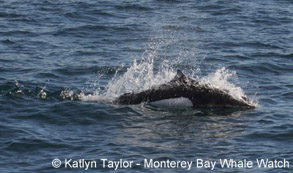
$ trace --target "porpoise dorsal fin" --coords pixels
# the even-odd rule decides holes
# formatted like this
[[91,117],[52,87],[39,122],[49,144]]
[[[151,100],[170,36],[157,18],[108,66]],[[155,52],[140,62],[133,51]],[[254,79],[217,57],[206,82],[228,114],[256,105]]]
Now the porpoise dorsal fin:
[[187,78],[183,73],[181,70],[177,70],[177,72],[175,76],[171,81],[172,82],[178,82],[179,83],[180,82],[184,82],[185,83]]

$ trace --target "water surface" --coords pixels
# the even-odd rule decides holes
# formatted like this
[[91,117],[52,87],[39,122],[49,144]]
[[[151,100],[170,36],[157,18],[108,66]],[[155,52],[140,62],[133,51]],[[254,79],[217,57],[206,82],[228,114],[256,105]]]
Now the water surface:
[[[40,172],[85,171],[81,169],[54,169],[51,164],[53,158],[94,159],[105,158],[119,160],[120,158],[142,162],[144,158],[179,160],[194,160],[198,158],[213,160],[222,158],[247,159],[253,160],[260,158],[281,159],[285,158],[293,163],[293,154],[292,149],[293,135],[293,63],[292,30],[293,24],[292,1],[280,0],[257,1],[251,0],[229,2],[216,0],[202,1],[159,0],[141,1],[93,1],[89,0],[77,1],[16,1],[0,0],[0,146],[1,172]],[[216,77],[217,81],[223,81],[241,89],[245,95],[259,103],[257,108],[249,110],[198,109],[186,108],[175,109],[155,107],[150,105],[116,106],[97,101],[99,94],[108,91],[109,97],[132,89],[136,90],[150,86],[159,81],[168,80],[178,68],[186,73],[200,79],[210,75]],[[130,86],[127,82],[126,88],[114,82],[110,91],[106,89],[110,81],[114,79],[128,79],[124,74],[130,66],[135,70],[128,77],[138,74],[150,77],[149,71],[156,77],[154,81],[136,76],[137,82]],[[123,169],[119,171],[142,172],[155,172],[160,171],[171,172],[186,171],[182,169],[146,169],[138,166],[131,169]],[[255,169],[243,171],[266,172],[286,172],[290,169]],[[215,169],[220,172],[238,172],[238,169]],[[78,97],[81,93],[85,96],[95,95],[90,101]],[[192,168],[192,171],[210,172],[210,170]],[[222,68],[227,69],[221,74],[215,72]],[[100,168],[89,171],[111,171]],[[137,59],[138,68],[131,65]],[[135,73],[139,69],[145,72]]]

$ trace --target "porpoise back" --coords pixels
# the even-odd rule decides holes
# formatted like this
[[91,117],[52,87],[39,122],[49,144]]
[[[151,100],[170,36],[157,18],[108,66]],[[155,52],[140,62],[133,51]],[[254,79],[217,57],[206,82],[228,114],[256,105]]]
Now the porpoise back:
[[168,99],[181,98],[185,98],[189,99],[192,103],[194,107],[243,107],[252,108],[253,106],[249,104],[249,99],[243,98],[240,100],[236,99],[224,91],[219,89],[213,88],[207,85],[201,84],[199,82],[192,78],[187,77],[182,71],[178,70],[174,78],[168,83],[153,87],[147,90],[141,92],[135,93],[126,93],[118,97],[114,102],[116,104],[128,105],[129,104],[139,104],[145,102],[151,102],[163,100]]

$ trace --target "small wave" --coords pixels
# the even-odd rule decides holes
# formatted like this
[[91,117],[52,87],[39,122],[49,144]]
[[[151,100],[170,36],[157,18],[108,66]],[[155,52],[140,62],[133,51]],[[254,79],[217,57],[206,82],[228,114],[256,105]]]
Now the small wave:
[[118,69],[121,70],[126,71],[126,69],[121,68],[117,66],[103,66],[85,67],[78,66],[76,67],[68,67],[56,69],[55,71],[60,74],[65,75],[81,75],[90,73],[107,74],[115,74]]
[[82,25],[80,26],[63,28],[52,33],[55,36],[70,36],[74,35],[79,36],[88,36],[89,31],[96,32],[100,31],[100,32],[104,31],[111,32],[119,32],[130,31],[134,31],[138,28],[133,28],[137,26],[136,25],[126,26],[128,25],[123,26],[113,25],[113,26],[95,25]]
[[[290,64],[282,63],[284,64],[278,63],[273,64],[271,63],[263,62],[261,63],[255,63],[245,64],[237,65],[238,68],[242,68],[240,69],[242,70],[255,73],[255,74],[262,73],[267,73],[278,74],[276,75],[281,74],[289,72],[293,72],[292,67]],[[234,65],[229,66],[232,68],[233,68],[237,67]]]
[[[5,72],[10,71],[4,68],[0,67],[0,72]],[[0,59],[0,61],[1,61],[1,60]]]
[[230,48],[231,47],[242,47],[244,46],[248,48],[252,48],[269,49],[269,50],[276,49],[282,49],[282,47],[280,47],[277,45],[275,45],[271,43],[267,43],[260,41],[243,42],[239,43],[241,42],[236,42],[232,41],[228,42],[227,41],[225,42],[217,42],[217,46],[218,45],[226,46]]
[[43,73],[39,73],[38,72],[37,77],[44,78],[42,77],[49,78],[59,78],[61,77],[57,75],[52,73],[48,73],[42,72]]
[[116,9],[121,10],[134,10],[143,11],[147,11],[152,10],[152,8],[144,6],[137,4],[129,4],[125,5],[119,5],[115,6]]
[[107,29],[107,27],[106,26],[96,25],[81,25],[83,26],[79,26],[73,27],[63,28],[59,30],[52,34],[56,36],[63,35],[71,35],[77,33],[75,34],[81,33],[79,32],[86,34],[87,32],[85,31],[106,31]]
[[95,9],[95,10],[90,11],[89,13],[93,14],[97,14],[103,16],[112,16],[110,17],[115,16],[114,14],[110,13]]
[[26,30],[12,30],[10,31],[0,31],[0,35],[10,36],[25,35],[29,37],[33,37],[38,36],[38,34],[34,32]]
[[208,11],[215,10],[223,9],[226,7],[223,5],[213,4],[215,5],[206,5],[198,6],[199,9],[204,11]]
[[4,44],[10,45],[15,44],[15,42],[10,40],[11,39],[5,39],[7,40],[2,40],[0,41]]
[[232,15],[240,14],[241,12],[241,8],[228,8],[226,9],[211,11],[211,15],[217,16],[221,15],[225,15],[234,14]]
[[99,19],[98,17],[111,17],[115,16],[110,13],[104,12],[100,10],[90,10],[92,11],[88,11],[84,13],[83,13],[76,11],[71,12],[67,12],[63,15],[66,17],[73,20],[89,20],[94,21]]
[[271,44],[273,43],[265,43],[261,41],[253,41],[251,42],[247,42],[241,43],[243,47],[244,46],[251,47],[255,47],[263,49],[281,49],[283,48],[276,45]]
[[15,18],[23,16],[22,15],[14,13],[12,13],[0,12],[0,18]]
[[291,130],[287,130],[283,132],[280,133],[279,131],[274,131],[270,130],[272,131],[260,132],[255,132],[251,134],[247,135],[247,137],[252,138],[254,140],[269,140],[273,139],[281,141],[292,141],[293,137],[293,131]]
[[12,151],[19,151],[26,152],[33,151],[37,148],[65,148],[72,147],[72,146],[61,143],[56,143],[56,141],[54,142],[43,139],[21,139],[17,141],[12,141],[8,143],[5,143],[5,150]]
[[163,2],[168,3],[169,6],[169,3],[183,3],[183,1],[175,0],[157,0],[160,2]]

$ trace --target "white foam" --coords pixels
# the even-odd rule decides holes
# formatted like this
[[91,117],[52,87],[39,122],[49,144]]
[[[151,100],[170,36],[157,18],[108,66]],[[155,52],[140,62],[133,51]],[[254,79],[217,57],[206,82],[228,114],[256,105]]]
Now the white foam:
[[[132,64],[123,75],[119,76],[117,75],[117,71],[113,78],[108,84],[105,88],[105,90],[101,90],[98,87],[97,90],[91,94],[84,94],[83,92],[79,95],[79,99],[83,101],[89,101],[110,102],[114,100],[121,95],[125,93],[134,92],[138,92],[149,89],[152,87],[160,85],[169,81],[175,77],[176,73],[176,69],[171,68],[174,62],[175,64],[177,60],[176,58],[175,62],[170,61],[162,61],[157,68],[156,73],[154,70],[154,61],[157,54],[157,50],[159,46],[156,45],[145,51],[141,58],[140,62],[134,60]],[[230,79],[238,80],[237,76],[235,71],[228,70],[224,68],[219,68],[215,72],[201,78],[196,75],[200,70],[192,71],[193,77],[197,79],[202,84],[208,85],[211,87],[216,88],[222,90],[226,92],[236,99],[240,100],[245,101],[246,96],[242,88],[230,82]],[[257,103],[253,101],[248,103],[257,107]],[[63,92],[66,94],[70,94],[70,92]],[[172,101],[175,103],[178,101]]]
[[241,101],[246,102],[252,106],[257,106],[257,103],[253,101],[244,100],[243,98],[247,98],[242,88],[228,81],[233,78],[236,82],[238,79],[236,72],[237,71],[232,71],[227,69],[224,67],[221,68],[216,70],[215,72],[208,75],[199,79],[200,83],[203,84],[208,85],[213,88],[219,89],[226,92],[234,98]]

